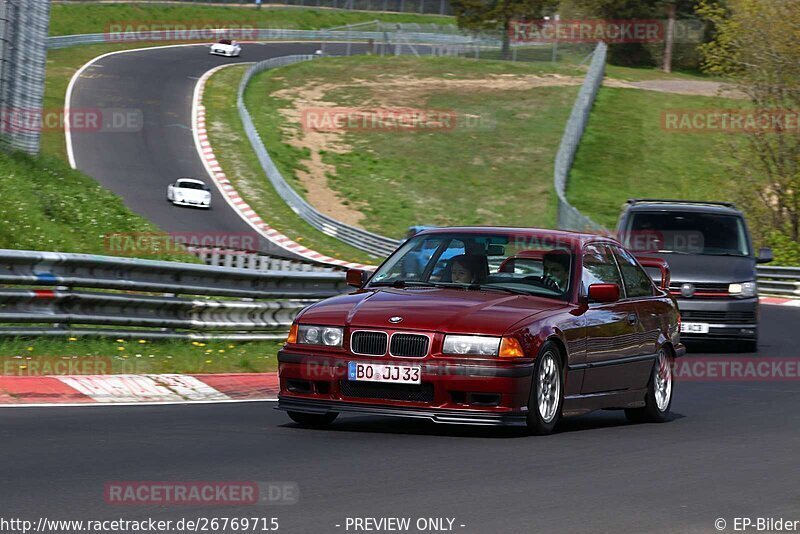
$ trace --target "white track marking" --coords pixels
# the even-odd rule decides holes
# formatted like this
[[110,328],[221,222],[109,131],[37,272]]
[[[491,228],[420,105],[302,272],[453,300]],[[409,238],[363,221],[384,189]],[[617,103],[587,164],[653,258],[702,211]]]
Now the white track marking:
[[[120,402],[179,402],[193,399],[180,394],[184,392],[201,401],[203,392],[211,396],[210,400],[221,400],[228,397],[195,379],[187,376],[182,380],[176,375],[165,375],[161,377],[157,375],[108,375],[106,376],[74,376],[56,377],[63,383],[96,401],[113,403]],[[178,391],[171,388],[172,384],[178,385]]]

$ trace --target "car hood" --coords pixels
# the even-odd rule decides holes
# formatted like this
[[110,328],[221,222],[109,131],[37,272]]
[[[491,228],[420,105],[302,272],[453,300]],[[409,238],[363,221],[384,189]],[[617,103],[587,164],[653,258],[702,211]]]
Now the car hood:
[[[668,253],[652,253],[648,252],[636,254],[642,256],[663,258],[669,264],[672,283],[734,283],[754,280],[756,276],[755,271],[755,262],[753,258],[747,257],[672,254]],[[660,272],[656,269],[646,269],[655,281],[660,282]]]
[[[376,328],[501,335],[510,329],[514,324],[550,309],[563,307],[566,303],[532,296],[512,295],[500,292],[439,288],[415,288],[407,289],[382,288],[374,290],[366,290],[325,300],[306,309],[301,316],[301,322],[306,324],[341,325],[359,328]],[[388,321],[393,317],[401,317],[402,321],[395,324]]]
[[201,201],[210,196],[210,193],[200,189],[175,188],[175,192],[176,194],[180,193],[185,199],[195,201]]

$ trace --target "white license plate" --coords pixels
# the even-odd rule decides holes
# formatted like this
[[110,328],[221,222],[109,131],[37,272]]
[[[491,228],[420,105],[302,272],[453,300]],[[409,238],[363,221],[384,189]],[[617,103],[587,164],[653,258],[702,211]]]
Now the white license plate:
[[709,333],[709,325],[705,323],[681,323],[681,333],[705,334]]
[[352,381],[366,381],[396,383],[421,384],[421,366],[408,366],[364,363],[362,362],[349,362],[348,367],[348,379]]

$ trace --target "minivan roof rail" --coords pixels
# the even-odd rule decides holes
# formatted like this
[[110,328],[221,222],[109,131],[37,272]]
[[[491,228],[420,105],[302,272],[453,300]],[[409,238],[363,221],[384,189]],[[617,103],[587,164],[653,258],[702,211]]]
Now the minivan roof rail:
[[731,202],[707,201],[680,200],[678,199],[667,199],[645,198],[639,199],[633,198],[627,200],[627,204],[645,203],[643,202],[652,203],[671,203],[690,204],[713,205],[718,205],[733,208],[735,208],[735,204]]

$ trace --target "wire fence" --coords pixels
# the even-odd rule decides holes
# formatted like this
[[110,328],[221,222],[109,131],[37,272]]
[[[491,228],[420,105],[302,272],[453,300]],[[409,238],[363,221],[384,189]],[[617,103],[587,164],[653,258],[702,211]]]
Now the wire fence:
[[585,79],[574,105],[562,138],[556,158],[554,172],[554,184],[558,201],[557,224],[560,229],[580,231],[605,231],[604,227],[583,214],[568,202],[566,195],[566,191],[569,174],[579,145],[587,124],[590,112],[604,77],[607,48],[606,43],[600,42],[596,47]]
[[4,148],[34,153],[39,151],[41,129],[35,125],[41,112],[44,93],[46,57],[46,42],[49,26],[49,1],[39,0],[3,0],[0,4],[0,111],[3,115],[0,119],[0,143]]
[[[264,0],[260,1],[254,0],[127,0],[126,3],[149,3],[153,4],[176,3],[247,6],[286,6],[309,7],[349,10],[386,12],[451,16],[453,13],[452,8],[449,0]],[[104,0],[75,0],[72,3],[87,3],[93,1],[100,2]],[[70,3],[71,1],[62,0],[58,3]]]

